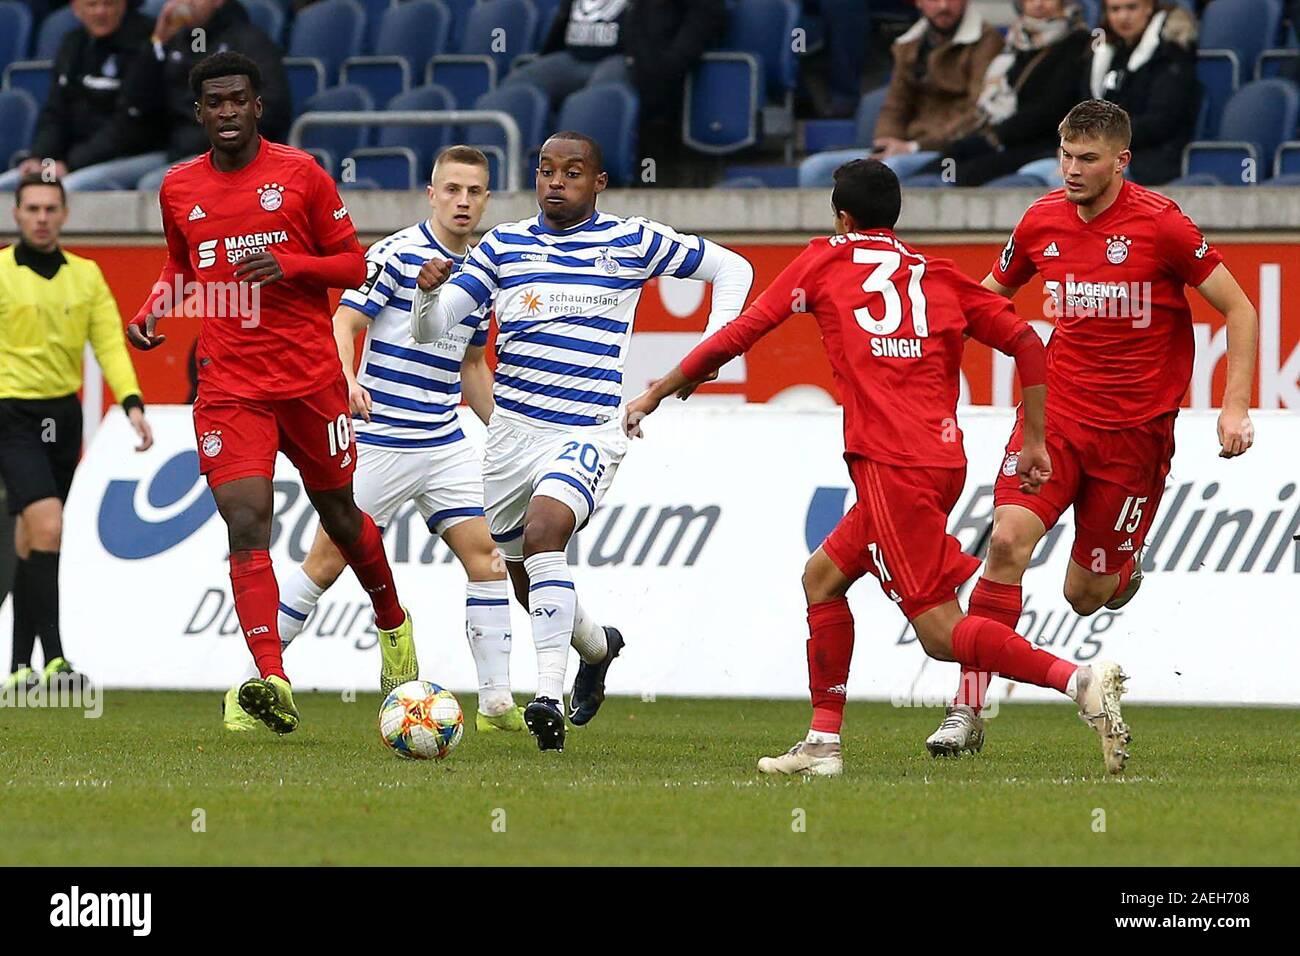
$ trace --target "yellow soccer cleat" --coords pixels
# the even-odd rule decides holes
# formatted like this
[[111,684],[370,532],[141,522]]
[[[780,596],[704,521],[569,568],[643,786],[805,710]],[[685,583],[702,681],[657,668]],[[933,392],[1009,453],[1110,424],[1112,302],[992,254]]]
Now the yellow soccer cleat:
[[293,732],[299,724],[299,713],[294,703],[290,684],[282,678],[273,675],[266,678],[254,678],[247,681],[239,688],[237,700],[243,710],[276,733],[282,735]]
[[515,705],[498,715],[491,716],[485,714],[480,711],[476,713],[476,730],[481,733],[498,732],[520,732],[526,730],[523,707]]
[[404,683],[418,679],[418,663],[416,650],[413,638],[413,628],[410,612],[403,608],[407,616],[399,627],[391,631],[377,628],[381,653],[381,672],[380,685],[381,693],[386,696],[394,689]]
[[256,729],[259,725],[259,721],[242,708],[239,702],[239,685],[229,689],[222,700],[222,714],[223,726],[227,731],[236,732],[244,732]]

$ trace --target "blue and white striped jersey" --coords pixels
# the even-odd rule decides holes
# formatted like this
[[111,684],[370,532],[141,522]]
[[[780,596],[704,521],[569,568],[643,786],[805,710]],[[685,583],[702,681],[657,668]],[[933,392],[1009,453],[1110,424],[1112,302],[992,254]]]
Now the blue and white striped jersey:
[[436,255],[460,264],[464,261],[440,246],[427,222],[420,222],[376,242],[367,252],[367,281],[361,288],[344,292],[340,302],[364,313],[371,319],[357,375],[358,382],[370,392],[373,406],[369,424],[359,418],[354,425],[357,443],[399,450],[421,450],[463,439],[456,412],[461,397],[460,366],[467,347],[487,344],[488,310],[486,303],[433,344],[420,345],[410,337],[410,314],[417,276],[424,262]]
[[623,370],[640,292],[649,279],[662,275],[690,278],[706,253],[703,240],[641,217],[623,218],[596,212],[590,220],[561,232],[551,229],[541,216],[494,227],[481,240],[449,282],[471,296],[480,308],[494,297],[498,327],[495,391],[496,413],[523,425],[546,427],[599,426],[619,416]]

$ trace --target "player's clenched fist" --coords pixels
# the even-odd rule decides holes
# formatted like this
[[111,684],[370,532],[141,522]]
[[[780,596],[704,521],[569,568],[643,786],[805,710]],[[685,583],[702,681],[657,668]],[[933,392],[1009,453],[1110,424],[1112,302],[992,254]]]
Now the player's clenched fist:
[[281,264],[271,252],[262,251],[249,256],[240,262],[234,269],[234,275],[242,281],[252,282],[255,287],[264,286],[284,278],[284,274]]
[[1026,443],[1021,450],[1017,465],[1017,473],[1020,483],[1020,491],[1029,494],[1037,494],[1042,485],[1050,479],[1052,471],[1050,457],[1044,444],[1032,444]]
[[442,285],[450,276],[453,263],[449,260],[434,258],[424,263],[417,277],[417,287],[426,292],[432,291]]
[[1231,458],[1242,454],[1252,446],[1254,438],[1254,427],[1247,410],[1230,409],[1225,407],[1220,414],[1217,424],[1218,438],[1221,446],[1220,457]]

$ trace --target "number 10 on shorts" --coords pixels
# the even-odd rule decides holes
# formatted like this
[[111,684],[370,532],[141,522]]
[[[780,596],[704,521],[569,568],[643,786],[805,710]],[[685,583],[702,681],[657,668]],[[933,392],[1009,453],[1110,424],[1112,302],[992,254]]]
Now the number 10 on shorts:
[[351,441],[351,435],[350,418],[345,414],[340,414],[334,422],[327,422],[327,427],[330,457],[335,457],[339,452],[347,449]]
[[[1131,534],[1137,531],[1142,519],[1142,507],[1148,500],[1148,496],[1135,497],[1127,496],[1113,530]],[[1126,525],[1126,518],[1131,518]]]

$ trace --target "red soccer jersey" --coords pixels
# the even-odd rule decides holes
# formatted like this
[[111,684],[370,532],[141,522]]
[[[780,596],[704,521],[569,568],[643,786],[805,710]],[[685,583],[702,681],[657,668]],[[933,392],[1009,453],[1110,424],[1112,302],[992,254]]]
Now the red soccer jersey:
[[884,229],[814,240],[739,317],[723,327],[683,360],[680,367],[691,380],[699,379],[728,359],[749,349],[761,336],[798,311],[812,312],[818,324],[844,406],[845,452],[886,464],[913,467],[964,467],[966,461],[956,417],[964,336],[968,335],[1010,354],[1021,353],[1022,385],[1042,384],[1042,346],[1033,330],[1015,314],[1009,302],[958,271],[950,260],[927,258]]
[[[271,399],[292,398],[319,390],[342,373],[333,336],[328,288],[321,280],[291,273],[287,258],[280,259],[287,277],[259,288],[255,317],[230,307],[235,300],[248,304],[253,293],[247,288],[232,294],[212,294],[227,283],[234,289],[236,264],[256,252],[269,251],[274,255],[321,257],[355,241],[355,228],[331,178],[307,152],[263,140],[254,162],[233,173],[220,172],[212,165],[210,152],[172,168],[164,178],[159,197],[169,257],[161,282],[172,284],[168,274],[179,274],[209,292],[204,302],[197,354],[198,373],[203,389],[246,398]],[[207,306],[215,301],[223,304],[216,315]]]
[[1044,281],[1044,310],[1056,321],[1048,346],[1048,410],[1051,415],[1114,430],[1143,423],[1177,409],[1189,383],[1194,357],[1193,329],[1184,286],[1199,286],[1223,259],[1173,200],[1126,180],[1113,204],[1091,222],[1083,222],[1061,188],[1048,194],[1028,208],[992,270],[993,277],[1006,287],[1022,287],[1037,273]]

